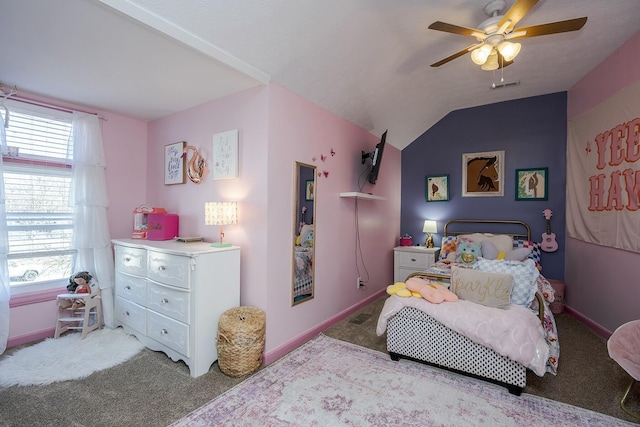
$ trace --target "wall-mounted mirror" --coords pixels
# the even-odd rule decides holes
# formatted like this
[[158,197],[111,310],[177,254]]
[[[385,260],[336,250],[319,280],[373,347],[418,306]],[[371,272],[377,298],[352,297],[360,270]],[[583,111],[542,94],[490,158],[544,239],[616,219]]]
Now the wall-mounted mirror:
[[305,163],[295,162],[294,194],[293,254],[292,295],[292,306],[314,298],[315,224],[316,167]]

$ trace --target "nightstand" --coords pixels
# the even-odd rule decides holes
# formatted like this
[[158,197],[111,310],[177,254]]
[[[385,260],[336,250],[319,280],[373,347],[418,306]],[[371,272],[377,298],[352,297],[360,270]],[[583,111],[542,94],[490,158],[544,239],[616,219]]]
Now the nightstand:
[[440,249],[439,247],[429,248],[422,246],[399,246],[394,248],[394,282],[404,282],[409,274],[416,272],[424,271],[432,266],[437,259]]

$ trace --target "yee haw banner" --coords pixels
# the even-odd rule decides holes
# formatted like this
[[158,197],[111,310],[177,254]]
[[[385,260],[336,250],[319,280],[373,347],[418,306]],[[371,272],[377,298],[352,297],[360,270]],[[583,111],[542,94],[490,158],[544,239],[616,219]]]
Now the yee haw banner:
[[567,232],[570,237],[592,243],[640,253],[640,81],[619,92],[594,108],[569,121],[568,125],[567,182]]

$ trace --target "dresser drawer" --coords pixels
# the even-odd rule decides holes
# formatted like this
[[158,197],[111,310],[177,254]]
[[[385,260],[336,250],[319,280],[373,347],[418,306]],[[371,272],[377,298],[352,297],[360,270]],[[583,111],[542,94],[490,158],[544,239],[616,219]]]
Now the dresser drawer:
[[115,267],[116,271],[119,271],[133,275],[142,276],[146,276],[147,264],[146,249],[126,247],[127,246],[115,245]]
[[147,253],[147,274],[149,278],[157,282],[183,288],[189,288],[189,275],[190,257],[163,253],[150,250]]
[[147,302],[146,306],[150,309],[185,323],[189,323],[189,309],[190,295],[187,291],[160,285],[150,281],[147,290]]
[[189,326],[175,320],[152,311],[147,311],[147,336],[188,357],[190,356],[189,351]]
[[145,316],[146,309],[130,301],[124,299],[120,297],[115,297],[115,316],[118,324],[125,325],[135,330],[144,334],[146,333],[146,314]]
[[116,283],[115,290],[116,295],[141,305],[145,305],[146,299],[146,278],[134,276],[130,276],[116,270],[115,279]]
[[395,262],[399,267],[403,267],[419,269],[425,269],[429,267],[434,261],[434,254],[426,253],[404,252],[395,252]]

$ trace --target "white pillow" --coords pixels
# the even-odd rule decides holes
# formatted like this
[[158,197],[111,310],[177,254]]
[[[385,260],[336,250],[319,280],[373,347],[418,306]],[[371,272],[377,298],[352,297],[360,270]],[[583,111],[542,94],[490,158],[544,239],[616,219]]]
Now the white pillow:
[[312,224],[304,224],[302,228],[300,234],[300,239],[301,245],[305,246],[305,242],[307,242],[310,233],[313,233],[314,229]]
[[475,233],[471,234],[457,236],[460,238],[465,237],[479,243],[481,243],[486,240],[487,240],[494,244],[498,251],[507,254],[513,250],[513,238],[508,235],[499,234],[499,235],[488,233]]

